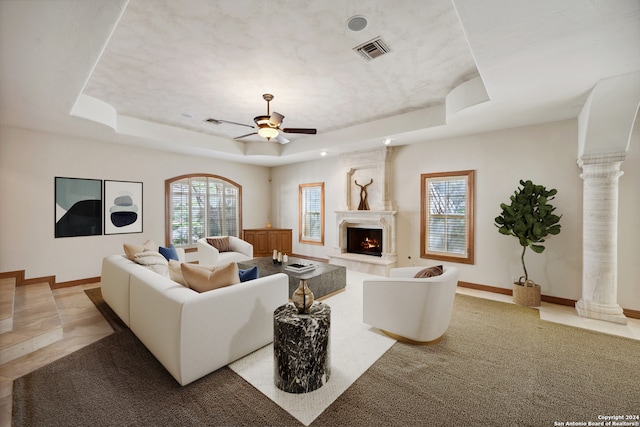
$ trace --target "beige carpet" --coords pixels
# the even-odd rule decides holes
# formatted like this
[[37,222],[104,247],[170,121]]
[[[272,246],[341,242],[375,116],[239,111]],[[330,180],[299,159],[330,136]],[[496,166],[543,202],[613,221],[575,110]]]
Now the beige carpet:
[[[415,347],[396,343],[312,422],[310,426],[401,426],[414,425],[449,426],[553,426],[555,422],[597,422],[599,415],[638,414],[640,406],[640,345],[637,341],[541,321],[536,310],[457,294],[451,325],[443,341],[433,347]],[[227,367],[223,368],[185,387],[180,387],[130,331],[125,329],[15,381],[13,397],[13,426],[125,425],[150,426],[299,426],[303,424]]]

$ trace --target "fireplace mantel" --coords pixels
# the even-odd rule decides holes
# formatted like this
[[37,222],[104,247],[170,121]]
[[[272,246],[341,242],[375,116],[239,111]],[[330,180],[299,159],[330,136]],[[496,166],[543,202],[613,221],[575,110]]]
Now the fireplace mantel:
[[[329,256],[331,264],[341,265],[354,270],[379,275],[388,276],[390,269],[395,267],[397,262],[396,241],[396,212],[393,208],[393,200],[391,196],[391,159],[393,151],[392,146],[383,148],[342,154],[343,168],[343,175],[345,182],[345,192],[344,203],[336,213],[337,235],[338,244],[335,253]],[[348,253],[347,248],[347,231],[348,227],[363,228],[373,228],[382,230],[382,257],[368,255]],[[355,207],[360,206],[365,199],[372,210],[356,210]]]
[[[335,254],[330,255],[330,263],[344,266],[350,269],[379,275],[388,276],[389,270],[395,267],[397,262],[396,241],[396,211],[346,210],[348,211],[335,211],[338,234],[338,246]],[[382,230],[383,237],[382,242],[382,257],[377,257],[366,255],[347,253],[347,229],[350,227],[376,228]]]

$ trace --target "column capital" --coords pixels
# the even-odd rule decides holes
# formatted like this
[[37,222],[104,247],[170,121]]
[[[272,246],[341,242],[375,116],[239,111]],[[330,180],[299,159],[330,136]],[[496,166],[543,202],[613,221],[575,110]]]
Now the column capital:
[[577,159],[578,166],[582,168],[587,165],[602,165],[614,163],[622,163],[627,157],[627,152],[617,152],[615,153],[604,153],[584,155]]
[[617,180],[623,173],[620,169],[622,163],[626,158],[626,153],[606,153],[602,154],[583,156],[578,159],[578,164],[584,172],[579,176],[585,180]]

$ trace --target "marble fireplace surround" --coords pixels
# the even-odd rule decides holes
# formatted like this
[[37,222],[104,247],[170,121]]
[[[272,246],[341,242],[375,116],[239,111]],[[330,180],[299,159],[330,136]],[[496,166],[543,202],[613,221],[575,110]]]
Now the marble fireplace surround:
[[[345,195],[342,209],[336,211],[337,245],[335,252],[329,256],[329,262],[336,265],[340,265],[352,270],[384,276],[388,276],[390,269],[396,267],[397,262],[396,239],[396,215],[390,194],[391,159],[392,147],[385,148],[344,154],[342,158],[343,164],[343,175],[345,179]],[[382,256],[347,253],[347,228],[369,228],[382,230]],[[358,210],[362,192],[366,190],[369,210]]]

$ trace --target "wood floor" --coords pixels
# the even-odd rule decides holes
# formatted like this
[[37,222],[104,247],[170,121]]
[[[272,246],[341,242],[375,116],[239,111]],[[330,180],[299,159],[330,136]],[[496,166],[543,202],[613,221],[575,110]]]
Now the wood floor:
[[13,380],[22,376],[113,333],[112,328],[85,294],[84,290],[99,286],[100,282],[92,284],[52,290],[47,283],[26,285],[15,287],[15,279],[0,279],[0,426],[11,426],[11,415]]

